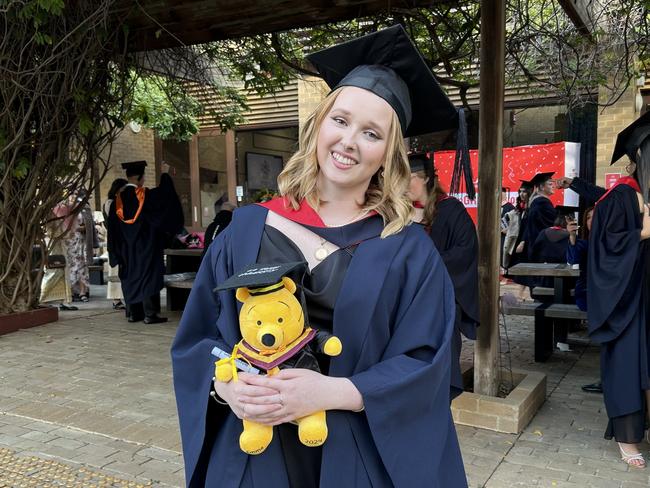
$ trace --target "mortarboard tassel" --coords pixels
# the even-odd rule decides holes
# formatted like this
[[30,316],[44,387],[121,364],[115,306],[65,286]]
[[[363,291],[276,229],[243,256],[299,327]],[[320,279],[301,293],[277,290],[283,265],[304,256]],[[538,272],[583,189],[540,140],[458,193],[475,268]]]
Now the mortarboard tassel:
[[453,171],[450,188],[450,193],[454,194],[458,194],[460,190],[461,178],[463,179],[469,200],[474,200],[476,195],[474,185],[468,143],[467,128],[464,109],[458,109],[458,120],[457,143],[456,152]]

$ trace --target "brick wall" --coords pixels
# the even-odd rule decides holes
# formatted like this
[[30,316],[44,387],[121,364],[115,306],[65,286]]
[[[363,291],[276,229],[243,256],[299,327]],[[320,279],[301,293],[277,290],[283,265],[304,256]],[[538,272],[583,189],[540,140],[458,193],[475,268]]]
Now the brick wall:
[[330,91],[326,83],[319,78],[313,77],[304,77],[298,81],[299,119],[299,129],[301,130],[302,126],[306,119],[315,109]]
[[636,119],[640,115],[635,110],[635,105],[636,87],[630,87],[619,100],[616,104],[600,110],[598,114],[598,128],[596,158],[597,162],[596,173],[596,184],[604,186],[605,173],[618,172],[625,174],[624,167],[627,163],[627,157],[622,158],[617,164],[610,166],[610,161],[614,148],[617,134]]
[[[101,202],[105,201],[112,182],[117,178],[125,178],[125,174],[121,167],[121,163],[128,161],[141,160],[146,160],[148,164],[145,173],[145,186],[152,187],[157,185],[156,177],[154,147],[154,131],[143,128],[138,134],[134,133],[127,124],[125,128],[118,136],[114,142],[111,150],[109,162],[110,166],[108,172],[100,185],[100,194]],[[91,202],[91,207],[95,208],[94,202]]]

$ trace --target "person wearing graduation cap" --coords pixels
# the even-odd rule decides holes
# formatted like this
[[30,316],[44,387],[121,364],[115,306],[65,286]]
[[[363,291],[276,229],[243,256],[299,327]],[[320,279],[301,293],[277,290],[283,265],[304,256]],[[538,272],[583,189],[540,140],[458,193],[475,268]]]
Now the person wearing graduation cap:
[[452,341],[451,384],[453,397],[459,395],[464,389],[460,365],[460,357],[462,346],[461,332],[468,339],[476,340],[476,328],[479,322],[478,291],[478,240],[474,224],[465,207],[459,200],[447,194],[441,186],[434,169],[433,162],[426,153],[409,154],[411,177],[409,196],[416,207],[415,221],[423,225],[427,230],[443,260],[454,286],[456,306],[455,327]]
[[[202,262],[172,346],[173,373],[183,447],[187,486],[310,488],[410,486],[466,487],[467,482],[449,404],[451,349],[455,307],[453,286],[440,256],[422,226],[412,225],[413,208],[407,197],[410,173],[403,137],[430,132],[458,123],[458,114],[400,25],[311,54],[308,58],[333,90],[307,119],[300,135],[299,148],[278,178],[281,197],[235,210],[231,224],[215,239]],[[229,352],[240,339],[237,302],[233,290],[213,291],[221,283],[250,264],[276,264],[306,260],[308,270],[289,276],[299,285],[298,296],[304,300],[306,321],[313,328],[330,332],[341,339],[342,351],[336,358],[319,358],[321,373],[299,368],[284,370],[271,377],[241,373],[237,382],[213,383],[213,346]],[[281,428],[263,454],[248,456],[237,447],[241,418]],[[291,421],[321,410],[327,411],[328,438],[321,447],[307,447],[300,444]]]
[[183,224],[182,208],[174,187],[173,181],[168,173],[169,165],[162,163],[160,185],[152,189],[143,187],[146,161],[123,162],[122,167],[126,172],[128,183],[116,196],[111,205],[107,222],[108,238],[107,246],[111,266],[119,266],[119,276],[126,306],[126,315],[129,322],[143,321],[147,324],[167,322],[167,318],[159,316],[160,308],[160,291],[163,287],[164,269],[163,251],[168,237],[180,231]]
[[549,198],[555,191],[555,185],[552,177],[555,172],[538,172],[530,181],[533,186],[534,191],[528,203],[528,207],[526,219],[522,234],[522,239],[518,246],[518,251],[521,249],[525,250],[528,260],[532,260],[532,247],[535,241],[542,230],[552,226],[556,217],[556,212],[552,203]]
[[589,241],[587,286],[588,322],[590,338],[601,344],[601,376],[605,405],[609,419],[604,438],[617,440],[623,461],[634,467],[645,467],[646,463],[637,445],[643,440],[648,418],[648,405],[650,401],[650,320],[650,287],[648,281],[650,274],[650,261],[648,239],[650,235],[650,208],[647,203],[650,174],[650,113],[646,113],[618,135],[611,163],[626,155],[631,159],[626,167],[629,176],[623,177],[598,200],[595,207]]
[[507,276],[519,286],[518,297],[521,301],[530,297],[528,293],[527,288],[530,282],[529,277],[523,276],[508,276],[507,269],[519,263],[528,261],[527,250],[524,243],[522,243],[523,235],[526,226],[528,211],[528,205],[533,189],[533,185],[530,181],[524,180],[520,180],[521,184],[518,190],[518,195],[516,200],[515,209],[507,214],[508,220],[508,228],[506,234],[506,238],[504,242],[503,251],[504,256],[503,260],[506,270],[505,276]]

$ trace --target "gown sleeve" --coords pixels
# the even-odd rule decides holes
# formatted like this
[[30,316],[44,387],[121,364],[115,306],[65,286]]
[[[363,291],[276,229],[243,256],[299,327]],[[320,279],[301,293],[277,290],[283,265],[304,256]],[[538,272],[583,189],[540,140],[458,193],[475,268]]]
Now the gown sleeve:
[[575,191],[578,195],[586,200],[589,205],[591,205],[598,201],[607,191],[603,188],[598,186],[590,183],[583,179],[576,176],[571,183],[570,188]]
[[459,201],[454,199],[448,205],[448,216],[441,222],[443,229],[437,228],[435,220],[432,226],[430,234],[440,254],[454,286],[456,300],[462,309],[463,317],[457,317],[457,323],[466,337],[474,339],[476,335],[475,327],[479,320],[478,293],[478,240],[474,224],[465,208]]
[[191,480],[199,461],[206,440],[207,431],[214,428],[228,413],[229,408],[212,402],[210,415],[212,427],[206,424],[215,358],[211,355],[212,347],[217,346],[226,352],[231,349],[223,339],[219,331],[217,322],[222,308],[222,302],[213,290],[217,285],[217,275],[226,276],[228,266],[227,251],[230,233],[226,230],[215,241],[208,251],[200,266],[174,340],[171,351],[173,376],[185,462],[185,470],[188,487],[192,485]]
[[[444,459],[456,446],[451,444],[454,437],[449,407],[450,385],[450,347],[455,308],[453,287],[441,260],[434,251],[429,257],[415,264],[421,271],[407,280],[417,279],[416,293],[402,292],[400,301],[407,304],[399,310],[394,322],[392,335],[379,362],[349,378],[363,396],[366,417],[374,443],[394,486],[415,486],[417,481],[439,479],[445,463]],[[417,466],[416,474],[404,466]],[[406,283],[401,286],[403,290],[409,287]]]
[[115,202],[113,201],[109,208],[106,220],[107,234],[107,249],[109,257],[109,262],[110,266],[114,266],[123,265],[125,261],[120,251],[121,247],[120,245],[121,235],[117,218],[115,211]]
[[641,286],[637,262],[640,251],[641,217],[635,190],[621,186],[612,192],[596,206],[589,242],[587,286],[588,302],[588,321],[590,333],[595,340],[605,342],[615,339],[626,327],[634,313]]

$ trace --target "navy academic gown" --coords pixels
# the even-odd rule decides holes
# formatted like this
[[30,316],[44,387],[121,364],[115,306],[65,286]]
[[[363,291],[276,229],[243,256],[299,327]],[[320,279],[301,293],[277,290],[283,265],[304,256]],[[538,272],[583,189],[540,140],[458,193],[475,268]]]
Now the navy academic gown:
[[643,274],[647,251],[646,243],[640,240],[642,221],[635,189],[627,185],[622,184],[615,187],[596,205],[589,240],[587,285],[588,321],[590,338],[601,343],[601,371],[606,409],[609,417],[617,417],[630,414],[643,409],[644,401],[641,389],[648,389],[647,303],[642,300],[643,293],[647,291],[647,277]]
[[553,226],[556,216],[556,212],[552,203],[549,199],[543,196],[536,196],[531,202],[528,211],[524,232],[522,238],[526,243],[528,250],[528,259],[532,261],[532,248],[537,238],[542,231],[547,228]]
[[[324,488],[405,487],[452,488],[468,486],[449,406],[450,365],[450,346],[454,320],[454,298],[453,287],[439,255],[421,226],[411,225],[396,235],[381,240],[378,236],[382,225],[380,217],[370,217],[363,231],[347,272],[334,310],[333,333],[342,340],[343,354],[331,359],[329,375],[339,377],[348,377],[362,394],[365,407],[363,412],[327,411],[329,435],[322,449],[320,486]],[[209,396],[214,369],[214,359],[209,352],[216,345],[229,351],[241,338],[238,326],[239,305],[232,291],[213,292],[214,288],[235,272],[256,261],[268,209],[256,204],[235,211],[232,223],[212,244],[199,270],[172,347],[173,374],[182,438],[187,487],[243,487],[288,488],[288,479],[277,434],[264,454],[249,457],[237,447],[242,424],[227,406],[218,405]],[[348,243],[337,241],[335,227],[327,237],[340,246],[356,242],[343,234]]]
[[[159,187],[146,189],[144,204],[141,212],[134,224],[126,224],[117,217],[115,199],[110,208],[108,222],[108,247],[110,266],[119,265],[119,275],[126,304],[138,303],[160,292],[164,285],[164,266],[163,253],[168,237],[181,231],[183,224],[182,208],[174,187],[172,178],[168,174],[162,173]],[[127,186],[119,193],[123,203],[123,215],[126,220],[131,219],[137,211],[138,203],[134,186]]]
[[456,396],[464,390],[460,366],[460,355],[462,344],[460,333],[472,340],[476,339],[476,329],[480,319],[478,301],[478,240],[474,224],[466,209],[460,201],[453,197],[449,197],[439,201],[436,207],[437,211],[431,227],[430,234],[434,244],[441,256],[454,286],[456,306],[455,332],[452,341],[452,369],[451,382],[453,389],[452,396]]

